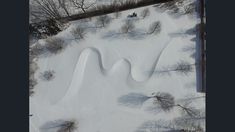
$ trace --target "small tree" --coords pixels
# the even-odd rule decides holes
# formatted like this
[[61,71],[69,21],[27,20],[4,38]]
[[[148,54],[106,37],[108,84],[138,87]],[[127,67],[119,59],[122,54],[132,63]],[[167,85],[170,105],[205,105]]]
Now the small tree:
[[106,25],[107,25],[111,22],[111,18],[107,15],[103,15],[98,17],[97,18],[96,23],[97,25],[102,27],[106,27]]
[[172,109],[173,108],[175,103],[174,98],[171,94],[162,92],[157,92],[159,93],[153,93],[154,96],[153,97],[155,100],[154,104],[159,104],[164,111],[168,111]]
[[41,73],[41,78],[46,81],[48,81],[52,80],[55,76],[54,77],[55,72],[53,70],[49,70],[47,71],[43,71],[45,72]]
[[135,26],[131,20],[127,20],[123,26],[121,28],[121,33],[127,33],[132,32],[135,27]]
[[65,47],[64,41],[62,39],[56,38],[48,38],[46,41],[46,45],[45,46],[48,51],[53,54],[56,54],[63,50]]
[[73,120],[71,121],[64,121],[60,126],[60,127],[57,132],[73,132],[77,129],[77,125],[75,121]]
[[141,14],[140,14],[143,19],[151,14],[150,13],[150,12],[148,8],[144,8],[146,9],[142,10]]
[[148,34],[153,34],[153,33],[157,34],[160,33],[161,29],[161,25],[160,21],[155,21],[157,22],[153,22],[150,26],[149,29]]
[[71,32],[75,39],[84,39],[86,32],[85,34],[85,29],[80,27],[76,27],[78,28],[73,29]]

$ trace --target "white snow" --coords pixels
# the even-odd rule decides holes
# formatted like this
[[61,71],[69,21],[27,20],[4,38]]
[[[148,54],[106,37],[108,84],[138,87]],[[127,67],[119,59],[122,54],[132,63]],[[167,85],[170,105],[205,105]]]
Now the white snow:
[[[48,122],[60,119],[76,119],[79,123],[78,132],[134,132],[145,121],[162,119],[169,120],[179,116],[180,113],[176,108],[170,112],[156,111],[149,111],[148,109],[151,105],[151,100],[146,101],[143,105],[135,108],[122,105],[118,100],[121,97],[130,93],[137,93],[149,95],[154,92],[167,92],[171,94],[178,100],[192,94],[199,96],[203,95],[196,92],[196,86],[192,85],[189,89],[189,84],[196,84],[196,70],[187,76],[178,75],[173,72],[170,76],[158,76],[153,72],[164,66],[172,65],[181,60],[187,61],[193,64],[196,61],[190,57],[190,52],[183,52],[182,48],[188,45],[196,45],[191,39],[196,36],[183,33],[197,24],[197,18],[185,15],[176,18],[171,16],[165,12],[160,12],[156,11],[156,7],[148,6],[150,10],[150,16],[135,21],[136,30],[140,32],[146,32],[152,22],[160,21],[162,25],[162,29],[159,35],[139,35],[132,37],[125,35],[109,35],[119,31],[128,15],[135,11],[139,15],[142,10],[146,7],[121,12],[121,17],[117,19],[113,18],[111,22],[107,27],[94,30],[88,30],[85,39],[76,41],[72,40],[71,30],[78,25],[92,27],[95,23],[95,18],[88,22],[82,20],[71,22],[70,27],[57,35],[56,36],[65,40],[68,46],[64,51],[59,54],[50,56],[43,56],[38,59],[37,63],[39,68],[34,76],[38,79],[38,83],[35,88],[35,94],[30,99],[30,114],[34,114],[30,119],[30,132],[55,131],[56,129],[41,130],[41,127]],[[54,69],[55,73],[55,78],[50,81],[44,81],[39,78],[41,72]],[[204,109],[205,102],[202,100],[197,102],[196,107]],[[112,13],[108,16],[114,17]]]

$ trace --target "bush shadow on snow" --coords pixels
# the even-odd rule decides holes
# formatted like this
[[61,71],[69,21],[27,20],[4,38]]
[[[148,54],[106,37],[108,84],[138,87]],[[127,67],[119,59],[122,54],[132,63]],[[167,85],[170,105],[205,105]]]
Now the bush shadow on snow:
[[109,31],[105,33],[102,37],[104,39],[109,39],[109,40],[113,39],[117,39],[126,38],[134,40],[141,40],[145,38],[147,34],[143,29],[137,29],[134,31],[126,33],[122,33],[118,31]]
[[143,94],[139,93],[130,93],[126,95],[124,95],[118,98],[118,103],[121,105],[128,106],[126,107],[138,108],[142,106],[144,102],[148,100],[149,99],[151,98]]
[[60,125],[63,125],[65,121],[63,120],[58,120],[54,121],[51,121],[47,122],[44,124],[39,128],[40,130],[40,132],[57,132],[60,127],[62,126]]

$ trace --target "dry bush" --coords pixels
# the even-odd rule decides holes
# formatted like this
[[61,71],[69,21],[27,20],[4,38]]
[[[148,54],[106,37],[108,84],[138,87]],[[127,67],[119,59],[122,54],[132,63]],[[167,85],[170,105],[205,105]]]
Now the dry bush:
[[72,30],[71,32],[75,39],[84,39],[86,32],[85,34],[85,29],[78,26],[78,27]]
[[135,29],[135,25],[134,24],[131,20],[127,20],[123,26],[121,28],[121,33],[127,33],[131,32]]
[[156,104],[161,105],[159,106],[163,109],[161,110],[168,111],[170,110],[174,107],[175,103],[174,98],[171,94],[162,92],[160,92],[156,93],[153,97],[155,100],[154,104]]
[[107,15],[101,15],[103,16],[98,16],[96,22],[97,27],[105,27],[111,22],[111,18]]
[[151,14],[150,13],[150,12],[148,8],[145,8],[141,13],[140,15],[143,19]]
[[180,108],[184,116],[185,114],[191,117],[194,117],[195,118],[199,116],[200,112],[199,110],[195,108],[190,106],[187,104],[182,105],[180,104],[176,104],[178,105],[174,105],[179,108]]
[[178,72],[178,73],[187,75],[188,73],[192,72],[193,68],[192,69],[192,64],[189,63],[185,61],[181,61],[179,62],[175,65],[172,67],[174,67],[174,71]]
[[65,47],[64,41],[62,39],[53,37],[54,38],[50,38],[46,39],[46,43],[45,47],[50,53],[55,54],[56,54],[62,51]]
[[153,33],[157,34],[160,33],[161,29],[161,25],[160,21],[155,21],[157,22],[153,22],[150,26],[149,29],[148,34],[153,34]]
[[54,79],[55,75],[54,76],[55,72],[53,70],[49,70],[47,71],[43,71],[45,72],[41,73],[41,79],[45,81],[49,81],[53,79]]
[[162,69],[158,71],[154,71],[160,75],[170,75],[171,72],[175,72],[182,75],[187,75],[193,71],[193,66],[196,64],[191,64],[185,61],[182,60],[180,61],[175,64],[171,66],[167,66],[160,68]]
[[60,123],[60,127],[57,132],[74,132],[77,128],[77,123],[73,120],[69,121],[64,121],[61,125]]

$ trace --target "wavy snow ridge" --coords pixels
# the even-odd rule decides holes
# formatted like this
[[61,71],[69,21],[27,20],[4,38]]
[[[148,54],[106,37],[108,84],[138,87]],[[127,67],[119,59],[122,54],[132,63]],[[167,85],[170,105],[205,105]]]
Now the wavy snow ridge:
[[[157,65],[161,56],[163,52],[167,47],[171,41],[170,39],[169,41],[167,41],[165,45],[157,57],[151,68],[149,73],[147,75],[146,79],[140,81],[136,79],[135,78],[132,73],[132,66],[131,62],[127,59],[126,58],[122,58],[117,61],[112,65],[110,69],[108,69],[104,68],[104,65],[102,59],[102,53],[97,49],[93,47],[90,47],[83,50],[80,55],[76,64],[72,79],[69,87],[65,95],[61,98],[62,99],[56,102],[58,102],[76,95],[76,93],[78,93],[80,87],[78,87],[82,84],[83,80],[83,77],[85,74],[87,62],[91,57],[98,59],[96,60],[96,64],[98,64],[100,71],[104,76],[109,75],[115,72],[116,67],[124,66],[127,71],[127,75],[126,80],[128,84],[135,85],[142,85],[146,83],[152,76],[157,67]],[[93,53],[93,57],[92,55]]]

